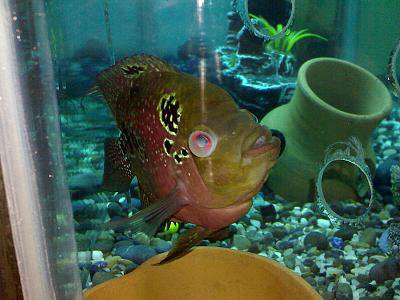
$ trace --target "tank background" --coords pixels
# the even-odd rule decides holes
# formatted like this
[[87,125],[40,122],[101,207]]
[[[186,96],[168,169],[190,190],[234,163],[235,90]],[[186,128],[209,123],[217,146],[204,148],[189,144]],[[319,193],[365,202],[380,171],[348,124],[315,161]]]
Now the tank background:
[[[188,40],[192,35],[197,34],[196,1],[166,0],[148,0],[144,1],[130,0],[119,1],[109,0],[110,23],[114,50],[117,58],[137,53],[145,52],[160,56],[175,55],[178,47]],[[97,39],[107,45],[107,37],[104,18],[104,0],[90,0],[86,1],[72,0],[67,1],[56,0],[51,2],[54,14],[60,18],[56,21],[63,32],[64,58],[71,58],[88,40]],[[226,14],[231,8],[230,1],[212,1],[206,1],[204,9],[205,37],[208,43],[218,45],[223,43],[227,29],[227,21]]]
[[[327,46],[336,41],[332,39],[338,39],[349,33],[354,39],[351,44],[347,43],[342,45],[338,43],[335,45],[335,49],[331,49],[324,53],[318,53],[321,49],[313,49],[312,43],[302,43],[298,45],[297,54],[300,63],[317,56],[326,55],[332,55],[340,58],[349,59],[350,61],[359,65],[379,76],[386,73],[388,57],[396,42],[400,37],[400,1],[383,0],[377,1],[371,0],[357,1],[358,5],[359,14],[350,20],[350,26],[353,26],[355,32],[347,32],[343,28],[337,28],[336,15],[336,8],[341,5],[346,6],[347,2],[327,0],[300,0],[295,2],[297,10],[294,25],[295,28],[309,28],[311,32],[318,31],[329,39]],[[344,57],[347,52],[352,52],[351,57]]]
[[[388,56],[396,41],[400,36],[400,1],[383,0],[377,1],[372,0],[360,1],[354,5],[357,13],[346,24],[340,24],[341,15],[336,11],[348,7],[339,0],[297,0],[296,15],[293,28],[307,28],[312,32],[318,32],[329,39],[328,43],[319,43],[315,48],[315,41],[309,40],[296,46],[295,53],[298,67],[303,62],[316,56],[331,56],[347,59],[367,69],[380,77],[385,74]],[[176,57],[177,48],[197,34],[199,30],[195,13],[197,1],[163,0],[150,0],[146,1],[128,0],[124,1],[108,0],[109,7],[111,36],[116,59],[135,53],[150,53],[163,57]],[[52,8],[52,16],[48,17],[50,26],[61,33],[57,43],[60,50],[59,59],[70,59],[90,41],[96,40],[107,49],[108,45],[104,14],[104,4],[107,0],[90,0],[83,2],[76,0],[65,1],[64,0],[47,1],[47,6]],[[204,12],[204,42],[210,50],[223,45],[227,33],[228,21],[226,15],[231,9],[231,1],[205,1]],[[350,29],[341,28],[345,25]]]

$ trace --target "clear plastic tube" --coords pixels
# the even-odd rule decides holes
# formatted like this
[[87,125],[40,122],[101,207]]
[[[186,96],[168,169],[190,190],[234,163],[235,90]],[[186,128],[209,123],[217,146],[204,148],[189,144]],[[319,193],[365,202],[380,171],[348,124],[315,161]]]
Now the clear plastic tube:
[[65,184],[60,144],[60,136],[52,67],[50,58],[46,23],[43,2],[38,0],[27,3],[19,1],[0,1],[0,155],[6,190],[11,225],[23,292],[25,299],[81,299],[81,291],[76,260],[76,252],[73,231],[72,210]]

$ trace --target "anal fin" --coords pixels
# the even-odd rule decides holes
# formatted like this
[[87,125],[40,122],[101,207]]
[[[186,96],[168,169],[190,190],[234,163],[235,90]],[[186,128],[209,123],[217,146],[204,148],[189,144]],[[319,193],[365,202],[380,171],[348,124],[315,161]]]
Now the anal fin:
[[104,143],[104,169],[102,189],[107,191],[118,192],[123,192],[128,191],[132,180],[134,176],[130,163],[127,157],[124,144],[123,139],[119,138],[107,138]]
[[203,240],[211,236],[215,237],[219,235],[219,231],[225,233],[226,229],[225,228],[221,229],[208,229],[201,226],[197,226],[184,232],[178,239],[171,250],[169,252],[166,258],[165,258],[160,262],[156,265],[167,263],[186,254],[190,251],[192,247],[196,245]]

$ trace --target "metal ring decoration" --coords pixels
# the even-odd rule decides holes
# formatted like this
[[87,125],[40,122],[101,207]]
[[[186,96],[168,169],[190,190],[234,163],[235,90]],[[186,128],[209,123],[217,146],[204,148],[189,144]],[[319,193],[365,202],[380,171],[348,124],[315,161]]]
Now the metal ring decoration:
[[400,206],[400,165],[394,165],[390,168],[391,182],[391,190],[393,197],[393,202],[395,206]]
[[399,59],[400,45],[400,39],[399,39],[395,47],[391,52],[389,58],[387,74],[387,79],[391,85],[394,93],[396,97],[400,97],[400,85],[397,77],[396,70],[396,63],[400,58]]
[[280,38],[285,35],[286,31],[292,24],[294,20],[295,10],[295,0],[291,0],[291,13],[289,19],[287,23],[280,32],[273,36],[270,36],[268,33],[260,31],[255,25],[255,21],[249,16],[248,7],[248,0],[233,0],[233,9],[238,13],[247,29],[256,36],[263,39],[266,43]]
[[400,223],[398,222],[392,222],[387,230],[388,239],[389,243],[389,249],[390,253],[400,255]]
[[[374,200],[374,192],[371,173],[368,166],[365,161],[364,152],[361,144],[356,137],[351,137],[348,142],[338,142],[331,145],[327,148],[323,165],[320,170],[316,181],[317,199],[317,205],[320,211],[328,217],[332,225],[362,225],[364,219],[370,211]],[[371,194],[368,206],[365,213],[355,218],[349,218],[343,217],[334,212],[326,200],[323,192],[322,183],[323,176],[325,171],[331,163],[337,161],[344,161],[354,165],[359,168],[362,173],[366,177]],[[336,149],[336,147],[341,145],[347,148],[344,149]],[[350,154],[353,151],[355,155]]]

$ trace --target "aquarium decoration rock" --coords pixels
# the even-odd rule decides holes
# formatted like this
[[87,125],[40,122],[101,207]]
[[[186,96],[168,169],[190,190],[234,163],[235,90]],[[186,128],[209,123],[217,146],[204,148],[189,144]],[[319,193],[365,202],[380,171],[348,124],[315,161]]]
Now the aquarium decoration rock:
[[[243,24],[237,11],[228,12],[227,17],[229,19],[228,32],[226,39],[226,45],[216,49],[216,52],[219,56],[221,64],[221,72],[217,77],[220,79],[224,87],[227,88],[240,106],[247,109],[260,118],[275,107],[288,102],[290,99],[295,86],[294,67],[295,59],[293,55],[289,54],[280,53],[276,51],[266,51],[265,46],[265,39],[256,36]],[[240,5],[246,4],[240,0]]]
[[240,106],[247,109],[260,118],[275,107],[288,102],[291,97],[295,87],[294,69],[293,65],[295,60],[293,56],[272,52],[265,52],[261,55],[247,54],[239,54],[237,48],[225,47],[221,47],[216,50],[220,57],[222,69],[221,76],[223,84],[230,92]]
[[[361,225],[364,219],[368,214],[372,206],[374,198],[374,190],[372,182],[372,177],[368,166],[366,163],[364,155],[364,151],[360,142],[355,137],[351,137],[348,142],[338,142],[331,145],[327,148],[325,158],[322,166],[318,174],[316,182],[317,200],[317,204],[320,211],[328,217],[333,225],[339,225],[348,224],[357,225]],[[360,216],[353,218],[344,217],[335,212],[328,203],[324,195],[322,184],[323,176],[327,168],[335,161],[344,161],[352,164],[359,168],[366,178],[370,192],[370,197],[367,208]],[[345,146],[345,149],[337,148],[340,146]],[[353,150],[354,154],[350,154]]]
[[246,27],[244,27],[238,32],[237,36],[238,46],[237,54],[251,55],[262,55],[264,51],[264,42],[263,40],[253,36]]

